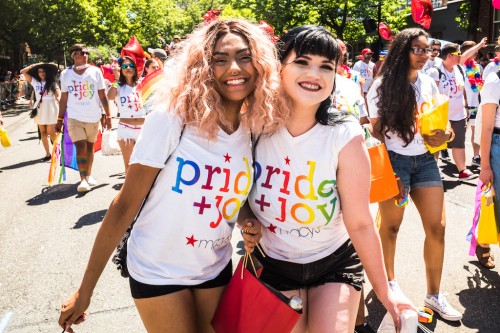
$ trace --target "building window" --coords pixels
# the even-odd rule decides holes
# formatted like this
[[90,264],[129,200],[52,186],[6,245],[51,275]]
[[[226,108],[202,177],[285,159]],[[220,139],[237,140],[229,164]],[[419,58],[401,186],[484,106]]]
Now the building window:
[[495,40],[496,41],[500,35],[500,10],[496,10],[494,11],[493,28],[493,40]]

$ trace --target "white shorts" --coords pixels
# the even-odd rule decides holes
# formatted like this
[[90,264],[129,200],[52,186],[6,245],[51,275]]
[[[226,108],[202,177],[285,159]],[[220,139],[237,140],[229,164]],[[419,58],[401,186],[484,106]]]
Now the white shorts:
[[120,122],[118,123],[117,132],[117,139],[118,141],[123,140],[132,140],[137,141],[137,139],[139,135],[142,128],[142,125],[131,125]]

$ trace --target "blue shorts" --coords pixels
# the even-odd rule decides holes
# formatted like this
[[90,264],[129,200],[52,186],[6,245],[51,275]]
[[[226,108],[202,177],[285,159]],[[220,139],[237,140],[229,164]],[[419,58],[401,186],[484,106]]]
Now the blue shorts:
[[429,152],[420,155],[410,156],[398,154],[392,151],[388,151],[391,163],[395,173],[398,175],[403,182],[405,187],[405,193],[408,194],[412,190],[420,188],[437,187],[443,187],[443,185],[439,169],[436,161],[433,155]]

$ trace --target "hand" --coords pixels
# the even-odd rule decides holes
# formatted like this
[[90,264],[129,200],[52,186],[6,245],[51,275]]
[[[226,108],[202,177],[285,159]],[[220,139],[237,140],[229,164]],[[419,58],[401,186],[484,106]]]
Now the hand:
[[397,180],[397,181],[399,192],[395,197],[394,195],[394,199],[398,201],[399,202],[405,195],[405,186],[404,182],[401,179]]
[[243,232],[242,234],[244,242],[244,247],[247,253],[252,253],[255,247],[262,237],[262,233],[261,226],[260,222],[255,219],[247,219],[245,222]]
[[487,185],[489,183],[493,183],[493,179],[494,179],[493,173],[491,167],[483,166],[482,164],[480,173],[479,178],[483,184]]
[[430,145],[432,147],[436,147],[440,146],[446,142],[449,138],[449,133],[447,134],[445,130],[436,129],[438,130],[433,130],[431,131],[435,134],[431,135],[422,135],[426,143]]
[[481,47],[485,47],[487,43],[487,37],[484,37],[479,44],[481,44]]
[[105,122],[106,128],[107,130],[111,130],[112,127],[111,118],[107,118],[106,116]]
[[390,290],[384,301],[382,301],[384,306],[391,315],[394,322],[394,326],[396,327],[396,331],[399,332],[401,328],[401,324],[400,317],[403,311],[406,310],[417,311],[413,304],[403,295],[401,293],[397,294]]
[[113,63],[111,67],[112,67],[113,72],[115,79],[116,80],[118,81],[120,77],[120,68],[117,63]]
[[63,125],[62,121],[57,121],[57,122],[55,126],[56,133],[58,133],[62,131],[62,127]]
[[60,327],[64,329],[67,333],[75,333],[71,327],[73,324],[77,325],[81,323],[86,320],[87,316],[86,310],[90,304],[90,297],[85,297],[77,291],[62,305],[61,313],[58,322]]
[[30,99],[29,103],[29,107],[32,108],[33,107],[33,103]]
[[0,125],[3,125],[4,123],[2,118],[0,118]]

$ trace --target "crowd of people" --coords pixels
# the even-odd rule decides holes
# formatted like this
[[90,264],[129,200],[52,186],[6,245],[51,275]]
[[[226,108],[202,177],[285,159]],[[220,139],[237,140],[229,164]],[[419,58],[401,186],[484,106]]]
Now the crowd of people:
[[[481,166],[480,179],[500,192],[500,116],[497,112],[500,99],[500,46],[495,46],[495,58],[486,64],[480,53],[488,41],[440,44],[420,28],[407,28],[396,35],[379,63],[372,62],[373,50],[365,48],[352,68],[346,62],[346,45],[323,27],[305,25],[288,30],[275,44],[267,32],[246,21],[217,19],[195,30],[184,42],[176,35],[168,48],[147,49],[151,57],[142,66],[135,56],[124,56],[112,64],[114,81],[106,81],[100,68],[89,65],[87,46],[78,43],[69,48],[73,64],[61,73],[59,83],[53,70],[43,64],[30,65],[20,72],[33,87],[37,122],[46,156],[50,156],[49,140],[65,126],[76,147],[79,175],[78,192],[87,192],[98,183],[92,175],[95,143],[100,124],[111,130],[110,100],[118,106],[117,136],[126,171],[125,183],[109,208],[96,237],[84,277],[79,287],[62,306],[59,324],[66,332],[73,332],[72,326],[85,320],[92,293],[106,265],[127,229],[133,224],[126,255],[131,294],[147,332],[212,332],[211,321],[226,286],[232,277],[231,236],[235,225],[241,228],[246,252],[253,252],[264,268],[260,279],[289,297],[301,297],[304,311],[292,332],[376,332],[365,322],[363,286],[365,271],[378,297],[398,327],[403,310],[416,310],[398,285],[394,264],[398,231],[404,219],[405,205],[409,198],[415,203],[425,232],[424,253],[427,289],[422,301],[444,319],[457,322],[463,317],[446,299],[440,285],[444,267],[446,215],[444,201],[443,178],[438,167],[438,158],[451,162],[446,150],[431,154],[429,147],[449,146],[459,182],[479,177],[468,169],[465,148],[466,131],[475,131],[474,118],[482,117],[480,144],[474,143],[471,164]],[[395,197],[379,203],[380,225],[375,224],[369,208],[370,163],[365,144],[365,130],[386,145],[399,190]],[[438,106],[442,94],[449,99],[448,126],[427,135],[420,133],[419,120],[423,113]],[[146,108],[137,89],[143,77],[163,70],[169,81],[156,91],[151,104]],[[480,264],[489,269],[496,267],[487,244],[478,244],[476,252]],[[315,237],[303,237],[300,231],[305,225]]]

